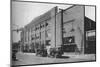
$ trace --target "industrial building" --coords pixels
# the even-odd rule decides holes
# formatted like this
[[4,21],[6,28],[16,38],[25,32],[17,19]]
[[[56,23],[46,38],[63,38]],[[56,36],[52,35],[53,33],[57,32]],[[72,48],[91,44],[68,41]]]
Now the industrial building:
[[[96,22],[93,21],[87,17],[86,18],[84,13],[85,6],[79,6],[73,5],[75,6],[72,6],[64,10],[61,9],[58,13],[58,8],[56,7],[53,8],[44,14],[39,16],[34,19],[28,24],[24,27],[22,32],[21,33],[21,42],[22,42],[21,46],[21,50],[24,52],[30,52],[34,53],[36,52],[35,49],[38,48],[46,48],[47,45],[51,46],[51,48],[58,47],[62,47],[63,51],[63,52],[67,52],[83,54],[87,53],[95,53],[95,48],[96,42],[95,38]],[[92,46],[88,46],[91,44]],[[91,39],[92,37],[92,40]],[[92,44],[91,43],[92,41]],[[42,47],[39,47],[40,46]],[[91,51],[92,49],[92,52]]]

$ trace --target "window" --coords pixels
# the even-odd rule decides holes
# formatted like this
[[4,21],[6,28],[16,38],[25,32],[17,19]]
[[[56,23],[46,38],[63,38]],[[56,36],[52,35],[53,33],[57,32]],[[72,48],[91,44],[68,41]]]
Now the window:
[[51,45],[50,42],[50,40],[46,40],[46,45]]
[[74,36],[70,36],[72,37],[65,37],[63,38],[64,44],[66,44],[75,43]]
[[96,39],[96,37],[94,36],[90,36],[89,38],[88,36],[88,41],[95,41]]
[[42,25],[39,27],[42,28]]
[[34,29],[37,30],[37,27]]
[[44,26],[45,25],[41,24],[40,28],[43,28]]
[[48,26],[48,23],[46,23],[46,26]]
[[32,37],[31,40],[34,40],[36,38]]

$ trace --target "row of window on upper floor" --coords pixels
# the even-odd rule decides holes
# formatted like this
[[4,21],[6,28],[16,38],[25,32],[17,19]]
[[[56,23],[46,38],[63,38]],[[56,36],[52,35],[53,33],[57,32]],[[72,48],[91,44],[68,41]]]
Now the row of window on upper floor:
[[46,26],[47,28],[48,24],[48,23],[44,24],[43,24],[35,28],[35,30],[37,30],[41,28],[44,28]]
[[[25,41],[26,41],[30,40],[31,37],[31,40],[37,39],[41,38],[45,38],[41,36],[39,32],[38,34],[34,35],[36,34],[33,35],[33,34],[30,36],[25,36]],[[45,34],[46,39],[48,37],[49,37],[47,33],[47,31],[44,33],[41,34]]]
[[36,31],[42,28],[49,26],[49,23],[45,22],[47,23],[41,24],[32,29],[31,31]]

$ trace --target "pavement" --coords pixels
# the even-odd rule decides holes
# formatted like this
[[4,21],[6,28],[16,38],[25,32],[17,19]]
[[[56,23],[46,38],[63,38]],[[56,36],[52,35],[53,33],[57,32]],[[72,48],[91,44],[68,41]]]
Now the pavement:
[[26,53],[18,52],[16,55],[16,56],[18,60],[19,61],[13,61],[12,64],[15,65],[30,65],[34,64],[32,65],[37,64],[42,64],[55,63],[60,63],[67,62],[65,63],[69,62],[67,63],[71,62],[75,62],[88,61],[94,61],[95,59],[95,54],[80,54],[82,55],[76,54],[78,55],[71,53],[64,53],[64,55],[62,57],[58,58],[42,57],[37,56],[33,53]]

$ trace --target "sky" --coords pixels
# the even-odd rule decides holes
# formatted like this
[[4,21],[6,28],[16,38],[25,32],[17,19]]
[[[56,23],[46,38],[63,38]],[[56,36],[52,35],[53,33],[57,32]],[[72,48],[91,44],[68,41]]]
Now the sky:
[[[14,29],[15,29],[23,27],[28,24],[35,18],[40,15],[43,14],[48,11],[52,8],[56,6],[58,6],[58,8],[65,9],[73,5],[65,5],[59,4],[61,5],[57,4],[51,4],[41,3],[37,3],[23,2],[19,2],[13,1],[12,4],[12,25],[11,25],[13,30]],[[85,8],[85,12],[86,14],[85,15],[91,19],[95,21],[95,9],[94,11],[95,8],[94,7],[90,7],[86,6]],[[13,42],[18,42],[20,39],[20,33],[14,32],[13,33]]]
[[85,16],[86,16],[93,20],[94,22],[95,20],[95,7],[85,6]]

